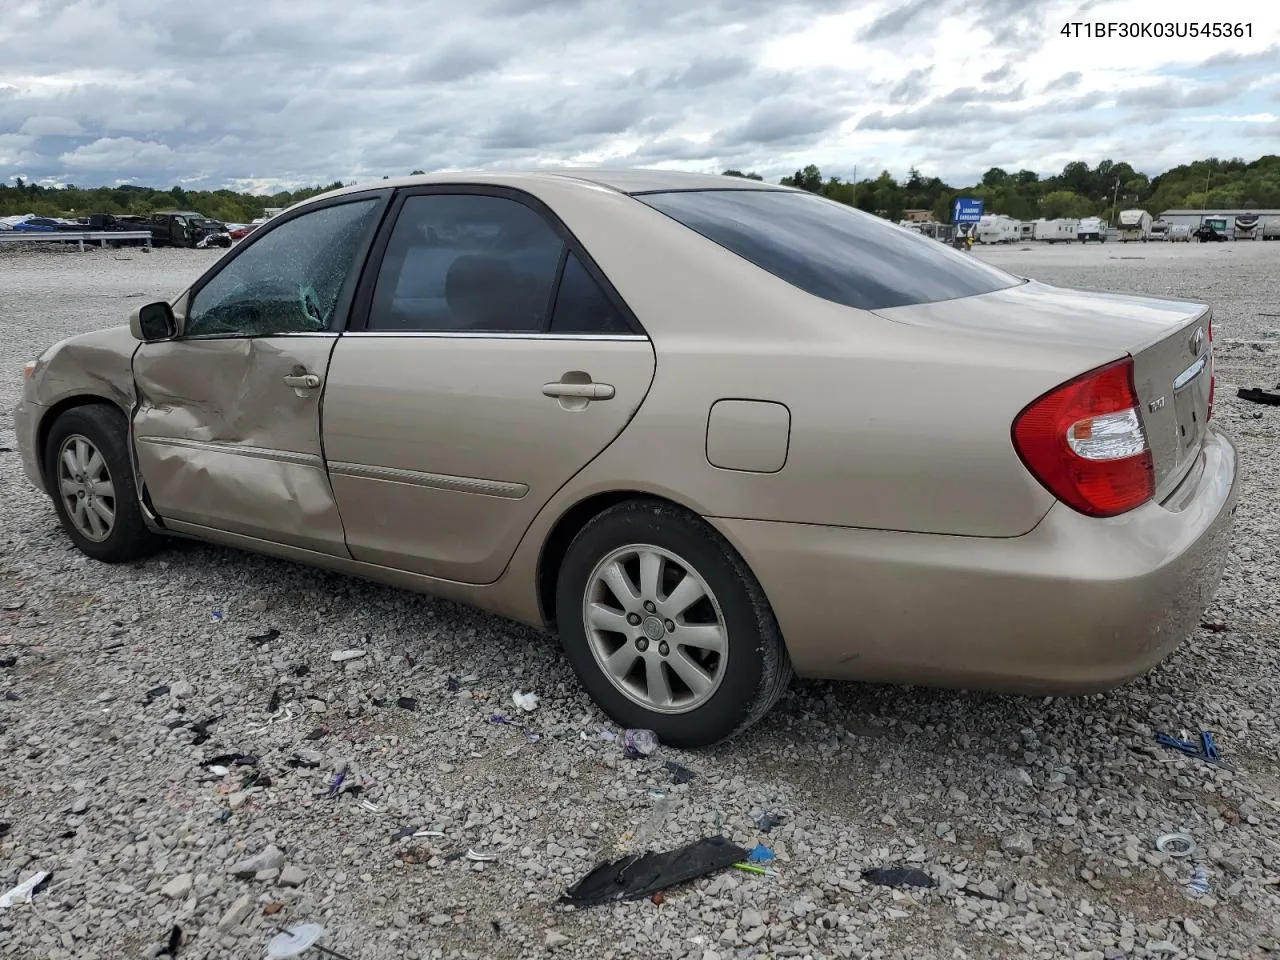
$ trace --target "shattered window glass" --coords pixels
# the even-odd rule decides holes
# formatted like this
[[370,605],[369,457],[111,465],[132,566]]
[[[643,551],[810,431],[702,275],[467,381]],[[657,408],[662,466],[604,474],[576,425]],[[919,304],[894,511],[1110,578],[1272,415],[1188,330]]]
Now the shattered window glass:
[[305,213],[266,231],[219,272],[191,300],[183,336],[261,336],[330,330],[338,298],[379,202],[375,197]]
[[559,236],[537,212],[516,200],[486,195],[444,194],[408,197],[399,214],[379,272],[367,329],[383,331],[539,331],[544,328],[552,289],[564,246]]

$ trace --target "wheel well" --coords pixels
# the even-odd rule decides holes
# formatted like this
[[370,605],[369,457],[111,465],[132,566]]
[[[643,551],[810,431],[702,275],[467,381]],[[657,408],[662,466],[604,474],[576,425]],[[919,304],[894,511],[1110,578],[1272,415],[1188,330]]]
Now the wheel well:
[[558,576],[569,546],[577,535],[592,519],[611,507],[626,501],[641,499],[665,502],[684,509],[683,505],[669,499],[640,491],[622,490],[597,494],[575,504],[557,521],[543,545],[538,566],[538,598],[543,622],[550,628],[555,627],[555,602]]
[[53,425],[61,415],[72,409],[86,406],[101,405],[119,411],[119,406],[106,398],[94,395],[78,395],[66,398],[49,408],[42,418],[38,427],[35,452],[41,477],[45,477],[45,450],[48,437]]

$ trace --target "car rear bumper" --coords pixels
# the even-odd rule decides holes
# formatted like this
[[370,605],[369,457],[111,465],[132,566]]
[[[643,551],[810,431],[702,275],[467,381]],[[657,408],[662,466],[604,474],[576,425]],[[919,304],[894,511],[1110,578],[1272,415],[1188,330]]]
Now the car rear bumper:
[[17,447],[24,471],[31,483],[41,490],[45,490],[44,482],[40,472],[39,455],[37,451],[38,429],[43,409],[24,397],[12,411],[13,422],[16,435]]
[[1024,536],[1002,539],[925,535],[746,520],[711,520],[746,557],[770,599],[799,676],[879,681],[1029,693],[1082,693],[1108,689],[1149,670],[1178,646],[1195,628],[1219,584],[1232,531],[1239,480],[1235,447],[1226,436],[1211,428],[1198,461],[1169,499],[1109,520],[1089,519],[1057,503],[1035,529]]

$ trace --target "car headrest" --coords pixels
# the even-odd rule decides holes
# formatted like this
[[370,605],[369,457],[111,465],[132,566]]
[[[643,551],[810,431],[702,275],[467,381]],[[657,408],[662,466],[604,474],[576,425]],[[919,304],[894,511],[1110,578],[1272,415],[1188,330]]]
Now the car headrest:
[[466,254],[459,257],[451,264],[446,274],[445,295],[449,310],[467,326],[482,329],[500,329],[510,327],[520,319],[514,314],[520,304],[516,273],[507,260],[479,255]]

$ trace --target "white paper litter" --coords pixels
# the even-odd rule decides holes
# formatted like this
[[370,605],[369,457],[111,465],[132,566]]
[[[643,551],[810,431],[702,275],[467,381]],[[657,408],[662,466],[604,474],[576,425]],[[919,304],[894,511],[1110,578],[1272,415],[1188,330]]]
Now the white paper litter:
[[47,870],[35,874],[19,884],[0,897],[0,909],[6,909],[18,904],[29,904],[33,902],[33,890],[51,874]]
[[540,700],[534,692],[523,692],[518,690],[512,694],[512,700],[515,706],[525,712],[532,712],[537,709]]
[[313,923],[305,923],[296,925],[277,935],[268,943],[267,952],[269,960],[281,960],[298,956],[315,944],[326,932],[324,927]]

